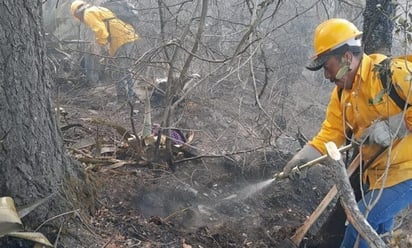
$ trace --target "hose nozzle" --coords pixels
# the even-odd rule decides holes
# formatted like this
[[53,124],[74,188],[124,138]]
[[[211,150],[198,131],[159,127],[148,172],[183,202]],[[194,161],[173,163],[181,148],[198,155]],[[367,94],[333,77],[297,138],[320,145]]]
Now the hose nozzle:
[[275,173],[273,176],[274,179],[282,179],[286,178],[285,174],[282,172],[278,172],[280,173]]
[[[294,173],[312,165],[316,164],[321,161],[325,159],[329,155],[325,154],[302,165],[294,167],[291,171],[291,173]],[[278,179],[283,179],[287,177],[283,172],[278,172],[280,173],[275,173],[273,176],[273,178]],[[340,152],[342,152],[350,149],[351,147],[352,149],[352,144],[348,144],[348,145],[342,147],[337,150]]]

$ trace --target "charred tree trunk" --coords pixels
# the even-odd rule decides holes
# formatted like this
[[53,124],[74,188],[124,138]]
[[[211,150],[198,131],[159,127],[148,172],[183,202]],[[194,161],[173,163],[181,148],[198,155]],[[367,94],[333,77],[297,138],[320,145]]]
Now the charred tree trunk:
[[[21,1],[5,0],[0,3],[0,110],[0,176],[0,196],[9,196],[13,198],[17,207],[32,203],[53,193],[55,196],[22,220],[27,228],[32,230],[49,218],[61,213],[83,207],[79,205],[82,200],[86,199],[90,202],[93,197],[90,190],[85,190],[85,175],[81,173],[79,164],[74,162],[65,154],[62,139],[56,124],[55,114],[52,105],[52,83],[47,64],[47,59],[42,29],[42,1],[25,0]],[[53,243],[53,237],[47,234],[58,230],[47,230],[40,229]],[[13,247],[7,242],[3,238],[0,242],[0,247]],[[57,218],[53,224],[56,226],[63,222],[62,218]]]
[[388,0],[367,0],[365,9],[363,15],[364,19],[363,32],[363,38],[364,50],[366,54],[377,53],[382,53],[387,55],[391,55],[392,41],[393,35],[392,33],[394,26],[392,18],[395,16],[396,8],[394,1]]

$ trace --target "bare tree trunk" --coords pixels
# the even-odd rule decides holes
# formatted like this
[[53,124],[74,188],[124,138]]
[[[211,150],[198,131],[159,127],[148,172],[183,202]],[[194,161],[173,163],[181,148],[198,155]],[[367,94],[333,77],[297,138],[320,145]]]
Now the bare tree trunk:
[[[78,203],[84,199],[92,200],[93,196],[87,188],[82,186],[85,176],[80,172],[78,163],[74,163],[64,152],[62,139],[56,124],[55,113],[52,108],[51,94],[52,84],[47,65],[47,59],[42,30],[42,1],[35,1],[27,0],[21,1],[5,0],[0,3],[0,67],[0,130],[0,173],[1,177],[0,184],[1,196],[9,196],[14,199],[17,207],[32,203],[53,193],[57,193],[53,200],[45,204],[26,217],[23,222],[28,229],[33,229],[52,216],[79,207]],[[10,244],[6,245],[1,240],[0,247],[10,247]],[[71,201],[64,200],[70,195]],[[61,223],[61,219],[56,221]]]
[[387,55],[391,55],[392,41],[393,36],[392,33],[393,27],[394,27],[392,19],[395,15],[396,10],[396,6],[393,1],[389,0],[367,0],[365,10],[363,14],[364,18],[363,33],[363,39],[364,49],[365,53],[369,54],[374,53],[382,53]]
[[[208,8],[208,0],[199,0],[196,9],[193,11],[193,15],[190,21],[187,25],[184,31],[181,36],[180,41],[183,41],[188,34],[190,30],[190,25],[195,18],[194,17],[200,5],[201,7],[201,15],[197,33],[195,39],[194,44],[191,50],[191,54],[188,55],[183,66],[181,70],[179,70],[178,64],[179,54],[181,49],[179,46],[182,44],[179,42],[175,48],[173,55],[169,63],[168,81],[166,95],[167,102],[166,109],[164,115],[164,119],[161,125],[168,127],[171,125],[171,121],[174,115],[174,110],[179,102],[174,102],[176,97],[178,97],[184,86],[185,81],[184,80],[189,69],[193,58],[193,54],[197,52],[199,42],[204,29],[205,21],[206,16]],[[173,161],[171,161],[172,155],[171,141],[169,138],[167,141],[166,148],[169,154],[170,159],[168,159],[169,166],[174,169]],[[168,136],[170,130],[167,129],[163,131]]]
[[191,63],[193,59],[193,54],[196,54],[202,35],[204,30],[206,17],[208,9],[208,0],[202,0],[202,4],[200,20],[199,22],[198,29],[196,34],[194,43],[191,50],[191,54],[189,54],[182,69],[179,79],[179,90],[183,89],[185,80],[184,78],[188,76],[188,71],[191,65]]
[[[166,40],[165,35],[165,30],[164,32],[165,24],[163,10],[164,5],[165,5],[163,1],[161,0],[159,0],[157,1],[158,5],[159,14],[160,24],[160,36],[162,41],[164,41]],[[166,46],[163,50],[166,58],[168,61],[170,58],[170,56],[166,48]]]

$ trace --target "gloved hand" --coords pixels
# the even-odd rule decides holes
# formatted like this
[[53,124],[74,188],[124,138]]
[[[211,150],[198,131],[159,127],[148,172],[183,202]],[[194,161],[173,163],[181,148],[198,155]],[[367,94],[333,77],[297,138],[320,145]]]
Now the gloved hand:
[[302,178],[306,177],[306,171],[292,171],[293,168],[304,164],[321,156],[322,154],[316,149],[311,145],[307,144],[299,151],[293,157],[285,166],[283,170],[283,176],[284,178],[288,177],[292,179]]
[[398,114],[390,117],[386,120],[382,120],[374,122],[365,132],[365,133],[360,140],[365,140],[366,143],[371,144],[377,144],[383,147],[386,147],[390,145],[392,140],[397,137],[401,138],[410,133],[406,126],[403,114],[402,112]]

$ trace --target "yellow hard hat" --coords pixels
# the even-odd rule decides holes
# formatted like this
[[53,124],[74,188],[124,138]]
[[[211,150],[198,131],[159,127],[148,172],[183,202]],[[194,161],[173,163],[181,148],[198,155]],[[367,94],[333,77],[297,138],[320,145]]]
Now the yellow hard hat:
[[75,13],[81,6],[86,4],[87,3],[81,0],[76,0],[72,2],[71,7],[71,13],[73,16],[77,18],[75,14]]
[[328,54],[338,48],[346,44],[356,47],[361,47],[361,38],[362,32],[352,23],[345,19],[337,18],[332,18],[318,25],[315,31],[314,38],[314,47],[315,53],[312,57],[312,65],[307,66],[308,69],[313,70],[317,70],[321,68],[326,61],[324,55]]

